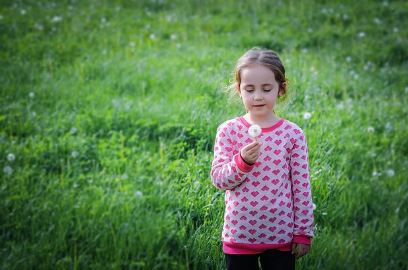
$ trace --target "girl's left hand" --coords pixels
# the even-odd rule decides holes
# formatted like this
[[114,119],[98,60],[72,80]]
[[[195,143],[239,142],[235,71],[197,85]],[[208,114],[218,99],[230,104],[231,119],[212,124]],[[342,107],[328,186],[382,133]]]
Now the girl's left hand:
[[303,256],[309,252],[310,250],[310,245],[303,244],[297,243],[292,243],[292,254],[295,255],[296,258],[299,258]]

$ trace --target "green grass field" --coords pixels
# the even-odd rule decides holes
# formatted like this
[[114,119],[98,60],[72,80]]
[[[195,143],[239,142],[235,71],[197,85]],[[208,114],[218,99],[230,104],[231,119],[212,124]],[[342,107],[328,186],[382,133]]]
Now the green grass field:
[[252,46],[269,47],[279,53],[285,65],[290,83],[288,99],[277,106],[278,115],[296,123],[304,129],[309,144],[313,199],[317,207],[315,211],[315,237],[311,252],[297,262],[298,269],[408,269],[408,129],[407,125],[408,107],[408,1],[214,1],[161,0],[141,1],[60,1],[0,0],[0,7],[0,177],[0,269],[225,269],[220,239],[223,219],[223,193],[213,186],[209,177],[216,126],[229,118],[244,114],[243,106],[237,98],[231,100],[224,90],[230,82],[235,61]]

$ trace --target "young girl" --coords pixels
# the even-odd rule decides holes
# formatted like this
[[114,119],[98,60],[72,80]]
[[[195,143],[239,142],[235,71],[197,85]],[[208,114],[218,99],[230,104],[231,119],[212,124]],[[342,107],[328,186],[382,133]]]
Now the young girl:
[[241,98],[247,113],[223,123],[217,129],[211,173],[212,182],[219,189],[225,190],[225,209],[222,241],[228,269],[258,269],[258,257],[263,269],[295,269],[295,259],[304,255],[309,251],[313,235],[313,208],[308,163],[308,150],[305,135],[297,125],[276,115],[274,109],[277,99],[286,95],[286,86],[285,69],[278,55],[274,51],[255,48],[248,51],[238,60],[235,71],[235,89]]

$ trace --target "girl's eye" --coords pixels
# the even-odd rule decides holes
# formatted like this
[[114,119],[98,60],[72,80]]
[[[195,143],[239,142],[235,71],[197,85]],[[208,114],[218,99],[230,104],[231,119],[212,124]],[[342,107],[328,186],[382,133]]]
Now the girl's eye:
[[255,90],[253,88],[247,87],[249,88],[245,88],[245,91],[249,92],[253,92]]
[[268,92],[272,90],[271,88],[265,88],[264,91]]

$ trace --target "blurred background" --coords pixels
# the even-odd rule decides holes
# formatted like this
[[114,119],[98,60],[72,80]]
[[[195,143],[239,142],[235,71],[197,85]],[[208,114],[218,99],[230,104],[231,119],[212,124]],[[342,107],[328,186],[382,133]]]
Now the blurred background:
[[273,49],[281,56],[289,79],[288,99],[278,104],[277,115],[299,124],[308,138],[315,219],[315,237],[310,254],[297,261],[297,269],[407,269],[408,235],[408,159],[407,120],[408,83],[407,68],[408,46],[407,33],[408,3],[404,1],[232,1],[198,0],[82,1],[13,1],[1,0],[0,5],[0,263],[0,269],[225,269],[220,239],[223,219],[223,193],[212,185],[209,175],[216,127],[226,120],[246,113],[239,99],[228,95],[224,90],[231,82],[235,61],[247,50],[255,46]]

